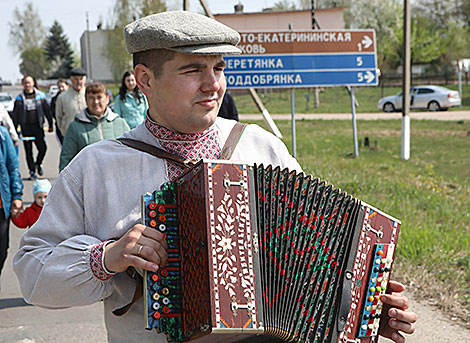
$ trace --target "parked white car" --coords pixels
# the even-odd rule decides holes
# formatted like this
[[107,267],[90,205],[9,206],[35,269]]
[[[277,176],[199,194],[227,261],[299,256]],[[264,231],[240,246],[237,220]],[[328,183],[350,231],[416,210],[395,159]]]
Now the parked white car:
[[14,100],[12,96],[8,93],[0,93],[0,102],[5,108],[8,112],[12,112],[14,107]]
[[[431,111],[447,110],[448,108],[461,105],[461,99],[458,92],[439,86],[430,85],[428,86],[417,86],[412,88],[410,92],[410,109],[427,109]],[[392,112],[401,110],[402,106],[402,93],[395,95],[382,98],[378,101],[378,108],[386,112]]]

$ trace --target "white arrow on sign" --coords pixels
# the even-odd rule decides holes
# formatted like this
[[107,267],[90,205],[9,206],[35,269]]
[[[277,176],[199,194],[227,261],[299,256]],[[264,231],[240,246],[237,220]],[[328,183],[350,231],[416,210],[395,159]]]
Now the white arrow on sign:
[[364,76],[367,82],[367,83],[371,83],[373,81],[375,77],[373,73],[371,71],[367,71],[366,75]]
[[371,46],[373,42],[369,37],[370,36],[364,36],[363,40],[361,42],[364,46],[366,49],[370,47]]

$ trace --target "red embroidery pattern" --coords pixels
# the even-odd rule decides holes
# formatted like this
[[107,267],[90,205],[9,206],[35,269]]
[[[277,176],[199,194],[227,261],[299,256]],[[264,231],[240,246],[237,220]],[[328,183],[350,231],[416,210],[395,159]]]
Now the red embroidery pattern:
[[[221,150],[216,131],[213,126],[202,132],[191,134],[183,134],[174,132],[169,129],[154,122],[147,116],[146,119],[145,124],[148,130],[158,139],[160,144],[165,151],[196,161],[203,159],[217,159],[220,155]],[[168,176],[170,180],[176,179],[185,170],[172,162],[168,162]]]
[[101,243],[96,244],[91,248],[90,257],[90,263],[91,269],[95,277],[102,281],[106,281],[114,275],[106,272],[103,266],[102,261],[104,247],[108,242],[106,241]]

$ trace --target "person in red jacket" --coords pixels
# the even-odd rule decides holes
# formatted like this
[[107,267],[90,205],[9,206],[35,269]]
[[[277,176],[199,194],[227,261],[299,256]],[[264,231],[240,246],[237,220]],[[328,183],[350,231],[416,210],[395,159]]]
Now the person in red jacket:
[[49,192],[51,188],[51,183],[46,179],[37,179],[33,186],[34,201],[31,206],[30,206],[16,218],[12,218],[13,223],[20,228],[29,228],[36,222],[40,215],[45,202]]

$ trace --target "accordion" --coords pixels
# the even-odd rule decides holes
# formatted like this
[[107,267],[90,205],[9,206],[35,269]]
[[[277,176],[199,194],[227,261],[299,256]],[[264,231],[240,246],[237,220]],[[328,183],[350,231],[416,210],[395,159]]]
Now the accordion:
[[142,196],[142,222],[164,233],[168,244],[168,264],[155,272],[144,272],[144,296],[146,328],[166,333],[169,342],[193,341],[198,342],[376,342],[383,304],[379,299],[387,288],[400,226],[399,221],[323,181],[308,175],[270,166],[238,164],[230,161],[204,160],[174,181],[163,184],[160,189]]

